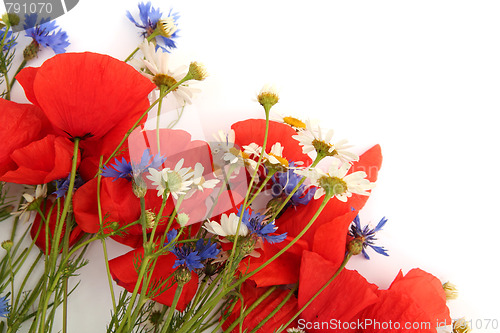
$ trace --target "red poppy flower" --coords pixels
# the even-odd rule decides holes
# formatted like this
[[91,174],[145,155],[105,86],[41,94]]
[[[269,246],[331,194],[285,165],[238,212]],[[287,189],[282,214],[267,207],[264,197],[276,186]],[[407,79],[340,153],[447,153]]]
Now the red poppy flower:
[[[401,332],[403,327],[405,332],[436,332],[436,327],[452,324],[449,311],[446,305],[446,298],[444,290],[440,281],[434,276],[420,269],[413,269],[403,276],[402,272],[399,273],[388,290],[380,290],[378,293],[379,298],[377,302],[364,310],[358,317],[370,319],[373,325],[365,327],[364,332],[380,332],[380,325],[392,322],[392,327],[383,330],[386,332]],[[379,327],[375,326],[378,322]]]
[[82,175],[84,179],[90,179],[96,174],[100,154],[107,158],[124,136],[126,132],[138,119],[149,106],[148,94],[155,86],[129,65],[106,55],[86,52],[87,53],[71,53],[59,54],[48,60],[40,68],[25,68],[17,75],[17,79],[23,87],[27,98],[41,109],[54,128],[55,134],[69,138],[81,138],[82,161],[85,166]]
[[[135,267],[140,267],[144,252],[143,247],[129,252],[124,255],[120,256],[109,261],[109,265],[112,276],[118,285],[123,286],[128,292],[133,292],[138,278],[138,273]],[[176,270],[172,268],[176,259],[175,255],[170,253],[159,257],[153,271],[151,281],[156,284],[165,282],[172,274]],[[196,293],[198,286],[198,275],[193,271],[191,275],[191,280],[184,285],[180,298],[176,306],[176,310],[183,311]],[[152,299],[164,305],[171,306],[178,283],[173,283],[172,277],[156,295],[152,295]],[[148,293],[153,292],[154,288],[151,284],[148,288]]]
[[[49,239],[49,245],[46,244],[46,225],[39,214],[37,214],[30,230],[30,234],[36,245],[43,253],[49,254],[50,252],[52,241],[52,235],[54,234],[57,220],[57,218],[62,212],[64,204],[64,200],[61,200],[60,205],[54,205],[51,201],[47,201],[44,207],[41,208],[48,223]],[[80,227],[77,225],[72,228],[69,238],[69,245],[70,247],[78,241],[84,233]],[[62,245],[62,241],[66,231],[66,225],[64,223],[60,240],[60,247]],[[56,211],[58,207],[59,212]],[[60,252],[62,252],[62,246],[61,248]],[[55,207],[51,209],[53,205]],[[46,251],[48,248],[48,253]]]
[[[289,290],[276,289],[253,310],[244,319],[242,325],[242,331],[248,330],[249,331],[253,329],[265,319],[285,298],[288,294]],[[249,307],[269,289],[267,288],[257,288],[253,282],[247,281],[241,285],[241,294],[243,298],[243,307],[241,300],[237,300],[235,306],[228,317],[221,326],[225,331],[230,327],[232,323],[238,319],[243,311]],[[277,313],[272,316],[257,332],[262,333],[275,332],[282,325],[286,323],[298,312],[297,299],[293,295]],[[235,333],[240,332],[240,326],[238,325],[230,332]],[[297,327],[297,322],[293,321],[288,327]]]
[[[290,126],[274,121],[269,121],[269,129],[268,138],[266,146],[266,152],[269,153],[273,145],[279,141],[284,148],[283,153],[283,157],[290,161],[296,162],[300,161],[304,162],[304,166],[309,166],[312,162],[310,157],[302,152],[302,148],[297,140],[293,139],[292,136],[298,134]],[[235,143],[241,150],[243,146],[255,143],[261,147],[263,143],[265,134],[265,119],[249,119],[232,124],[231,128],[235,131]]]
[[[370,283],[356,271],[344,269],[322,293],[312,301],[312,302],[302,313],[300,317],[307,322],[311,323],[315,322],[319,323],[326,322],[349,322],[362,310],[368,306],[376,302],[378,298],[376,292],[378,288],[376,285]],[[337,270],[336,266],[330,262],[314,252],[304,251],[301,264],[299,290],[298,301],[299,308],[305,305],[322,286],[334,275]],[[331,332],[338,331],[333,327],[317,329],[313,326],[308,332]],[[348,332],[351,330],[337,330],[343,332]]]

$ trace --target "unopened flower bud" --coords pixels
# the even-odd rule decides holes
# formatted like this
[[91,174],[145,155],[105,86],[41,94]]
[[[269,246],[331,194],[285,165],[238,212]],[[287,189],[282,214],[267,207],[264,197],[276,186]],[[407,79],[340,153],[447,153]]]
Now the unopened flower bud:
[[190,281],[192,277],[189,269],[185,267],[181,267],[174,272],[174,276],[178,285],[183,285]]
[[192,76],[192,79],[200,81],[203,81],[208,75],[206,69],[201,63],[195,62],[191,62],[188,73]]
[[257,99],[260,104],[265,107],[270,108],[274,105],[279,102],[279,97],[276,88],[273,86],[265,85],[262,89],[259,94],[258,93]]
[[120,227],[119,223],[115,221],[116,222],[112,222],[110,225],[110,228],[115,231]]
[[458,295],[458,290],[456,286],[453,284],[449,282],[447,282],[443,284],[443,288],[445,292],[446,298],[448,300],[450,300],[457,299],[459,294]]
[[5,240],[7,241],[3,241],[1,245],[3,249],[7,250],[5,251],[10,251],[11,247],[12,249],[13,243],[11,240]]
[[132,184],[133,193],[139,198],[144,198],[147,192],[147,186],[143,179],[139,177],[138,177],[132,182],[133,186]]
[[178,224],[182,227],[185,227],[189,221],[189,215],[185,213],[181,213],[177,215],[177,220]]
[[255,244],[255,240],[250,237],[244,237],[241,243],[241,253],[244,255],[250,254],[254,249]]
[[353,255],[357,255],[361,253],[363,249],[363,242],[361,239],[355,238],[356,239],[352,239],[348,244],[347,249],[348,247],[348,252],[352,254]]
[[38,43],[34,41],[33,41],[24,49],[23,54],[24,60],[28,61],[33,59],[38,56],[37,55],[40,49],[40,47]]

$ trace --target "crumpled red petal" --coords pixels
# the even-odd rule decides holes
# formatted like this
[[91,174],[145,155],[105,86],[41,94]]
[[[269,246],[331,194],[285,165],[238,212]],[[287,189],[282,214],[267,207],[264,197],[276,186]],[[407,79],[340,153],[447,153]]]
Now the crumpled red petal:
[[[343,322],[350,321],[356,314],[377,301],[377,286],[368,282],[357,271],[344,269],[334,280],[302,313],[300,317],[309,322],[328,322],[332,320],[339,320]],[[312,297],[336,272],[337,268],[330,262],[314,252],[304,251],[301,264],[299,290],[298,302],[299,308],[309,301]],[[311,330],[311,332],[328,332],[328,330]]]
[[[123,255],[109,261],[109,265],[112,276],[116,283],[132,293],[138,278],[138,274],[135,267],[140,267],[144,252],[144,248],[139,248],[131,251]],[[176,259],[175,255],[170,253],[165,255],[159,256],[153,272],[151,281],[158,283],[164,282],[176,270],[172,268]],[[198,275],[193,271],[191,275],[191,280],[184,285],[180,298],[176,306],[177,311],[183,311],[194,296],[198,286]],[[153,295],[152,299],[164,305],[171,306],[177,286],[177,283],[172,284],[172,278],[165,286],[159,294]],[[147,292],[152,292],[154,288],[150,287]]]
[[[246,328],[249,331],[253,329],[267,317],[285,298],[290,291],[286,289],[276,289],[251,312],[244,320],[242,326],[244,332]],[[276,314],[275,314],[256,332],[263,333],[275,332],[281,326],[288,322],[298,311],[297,300],[292,294],[292,296]],[[267,288],[257,288],[253,282],[247,281],[241,286],[241,294],[243,298],[243,308],[245,309],[249,307],[261,296],[269,289]],[[242,310],[241,300],[238,300],[234,308],[228,318],[222,325],[223,330],[227,330],[231,324],[239,318]],[[240,332],[240,327],[238,324],[230,333],[236,333]],[[297,321],[295,320],[287,327],[297,327]]]
[[[38,184],[44,184],[57,179],[66,178],[70,172],[72,167],[74,144],[65,138],[49,135],[39,141],[35,141],[22,148],[16,150],[10,155],[15,166],[12,170],[5,173],[0,180],[13,183],[37,185]],[[78,153],[78,164],[80,157]]]

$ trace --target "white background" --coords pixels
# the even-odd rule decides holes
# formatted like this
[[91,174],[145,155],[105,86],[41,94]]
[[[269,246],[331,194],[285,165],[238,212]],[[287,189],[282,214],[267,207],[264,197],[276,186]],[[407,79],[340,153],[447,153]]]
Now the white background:
[[[419,267],[434,274],[444,282],[450,280],[460,288],[461,297],[449,303],[453,319],[464,316],[485,327],[487,318],[500,321],[498,269],[499,196],[498,114],[500,110],[500,3],[496,1],[309,1],[177,1],[152,2],[166,12],[172,7],[180,13],[178,48],[172,55],[172,63],[188,65],[190,61],[203,61],[211,75],[199,86],[203,90],[192,107],[186,110],[187,129],[203,127],[204,133],[193,133],[197,137],[211,137],[211,133],[220,128],[228,128],[235,121],[250,117],[263,117],[263,112],[253,99],[264,83],[274,83],[279,88],[281,99],[276,108],[279,112],[320,119],[324,127],[334,128],[337,139],[348,138],[360,153],[377,142],[382,145],[384,160],[377,187],[362,214],[364,222],[376,223],[384,215],[390,220],[379,236],[379,243],[388,249],[391,257],[373,256],[370,262],[357,257],[349,265],[383,288],[387,288],[398,271]],[[73,10],[57,21],[68,33],[72,44],[67,51],[95,51],[123,59],[139,44],[138,31],[124,16],[127,9],[139,16],[135,1],[111,1],[82,0]],[[100,245],[89,250],[90,265],[82,271],[78,295],[71,299],[70,332],[102,332],[109,317],[110,302]],[[125,247],[110,242],[110,258],[125,252]],[[44,50],[33,64],[38,65],[53,54],[51,50]],[[22,91],[17,87],[15,99],[24,100]],[[479,332],[497,332],[493,330],[475,329]]]

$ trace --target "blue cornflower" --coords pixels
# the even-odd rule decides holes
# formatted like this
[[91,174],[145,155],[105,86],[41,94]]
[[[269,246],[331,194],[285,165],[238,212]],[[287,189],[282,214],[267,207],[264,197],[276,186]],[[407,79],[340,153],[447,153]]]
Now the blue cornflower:
[[[205,245],[205,239],[199,239],[196,243],[194,247],[190,244],[185,244],[180,246],[176,246],[170,250],[177,258],[174,264],[173,269],[179,266],[183,266],[187,268],[191,271],[204,267],[203,261],[216,258],[220,251],[217,247],[217,243],[212,243],[210,238]],[[167,242],[164,246],[168,246],[177,236],[177,230],[173,229],[167,233]]]
[[[138,4],[139,10],[139,16],[140,20],[135,20],[131,13],[127,10],[127,18],[138,27],[144,30],[141,35],[146,38],[152,35],[155,31],[157,29],[158,23],[162,18],[162,13],[159,8],[152,7],[151,2]],[[177,21],[180,16],[178,13],[173,13],[171,8],[166,18],[163,19],[169,27],[168,28],[169,32],[168,36],[159,35],[155,36],[156,40],[156,49],[160,48],[164,51],[169,52],[169,49],[177,48],[173,39],[178,37]]]
[[150,153],[150,149],[146,149],[143,154],[139,163],[138,164],[127,162],[123,156],[121,161],[116,158],[115,159],[114,163],[108,166],[104,166],[102,169],[102,176],[116,178],[112,181],[115,181],[120,178],[128,179],[129,181],[139,176],[150,168],[158,169],[166,160],[166,157],[164,157],[159,154],[152,156]]
[[[274,198],[282,196],[287,197],[297,185],[301,180],[303,176],[296,174],[293,169],[295,166],[294,162],[289,163],[289,168],[287,172],[277,172],[272,178],[274,183],[272,187],[272,194]],[[291,197],[287,206],[291,204],[295,206],[300,205],[307,205],[314,196],[316,191],[316,187],[306,186],[302,184],[298,189]]]
[[2,49],[4,53],[10,50],[17,44],[16,42],[16,38],[14,38],[13,33],[12,31],[8,31],[6,37],[5,34],[6,29],[5,27],[1,29],[0,30],[0,41],[5,39],[4,44]]
[[70,45],[68,38],[67,33],[61,30],[55,31],[58,27],[54,21],[50,21],[50,18],[42,18],[37,25],[37,14],[33,13],[29,15],[25,14],[25,22],[24,27],[26,32],[26,36],[33,38],[33,42],[36,46],[49,47],[57,54],[66,52],[65,48]]
[[242,217],[242,223],[246,225],[250,233],[262,238],[270,243],[278,243],[283,241],[286,237],[288,233],[284,233],[280,235],[269,235],[276,232],[277,228],[274,224],[274,221],[269,223],[263,223],[266,216],[255,212],[250,212],[249,208],[244,211],[242,216],[242,205],[239,209],[237,215]]
[[[70,183],[70,179],[71,175],[70,173],[67,177],[62,179],[56,180],[56,187],[58,189],[51,194],[56,194],[56,198],[58,198],[65,197]],[[84,181],[78,173],[75,178],[74,186],[74,190],[75,190],[80,187],[85,183]]]
[[0,317],[4,317],[5,319],[9,313],[9,301],[5,295],[4,297],[0,297]]
[[362,240],[362,253],[366,259],[370,259],[366,251],[366,247],[370,247],[376,252],[383,255],[388,256],[387,250],[382,247],[373,245],[376,240],[375,235],[387,222],[387,218],[382,218],[375,228],[371,229],[367,226],[362,229],[360,222],[359,215],[355,217],[355,218],[349,232],[349,235],[356,239]]
[[126,161],[123,156],[120,162],[116,157],[114,163],[108,166],[107,165],[102,168],[102,173],[101,173],[103,177],[110,177],[114,178],[113,181],[115,181],[120,178],[126,179],[130,181],[132,178],[132,167],[131,163]]

